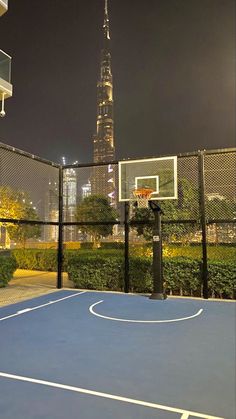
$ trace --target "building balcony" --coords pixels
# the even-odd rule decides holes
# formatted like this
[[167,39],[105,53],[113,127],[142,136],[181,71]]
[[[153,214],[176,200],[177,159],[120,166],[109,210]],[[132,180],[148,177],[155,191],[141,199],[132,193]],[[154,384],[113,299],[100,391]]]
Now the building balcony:
[[12,93],[13,87],[11,83],[11,57],[7,54],[1,50],[0,51],[0,99],[1,101],[4,95],[4,99],[12,96]]
[[8,9],[8,0],[0,0],[0,16],[2,16]]

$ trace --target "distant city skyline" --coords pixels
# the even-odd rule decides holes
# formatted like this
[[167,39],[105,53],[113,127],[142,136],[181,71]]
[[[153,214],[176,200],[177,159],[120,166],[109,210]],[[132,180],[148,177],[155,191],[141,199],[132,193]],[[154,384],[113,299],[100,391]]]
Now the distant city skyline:
[[[116,159],[156,156],[205,149],[235,147],[235,0],[206,0],[199,2],[192,0],[118,0],[109,0],[109,14],[111,25],[114,85],[114,103],[116,150]],[[61,157],[65,156],[68,162],[88,163],[93,161],[93,144],[91,139],[96,129],[96,85],[100,59],[99,54],[102,39],[101,32],[104,0],[71,0],[69,6],[60,0],[46,3],[43,12],[40,3],[27,0],[16,2],[9,0],[9,11],[1,17],[0,26],[1,48],[13,57],[12,70],[13,97],[7,100],[5,105],[7,116],[0,120],[0,141],[56,162],[61,162]]]

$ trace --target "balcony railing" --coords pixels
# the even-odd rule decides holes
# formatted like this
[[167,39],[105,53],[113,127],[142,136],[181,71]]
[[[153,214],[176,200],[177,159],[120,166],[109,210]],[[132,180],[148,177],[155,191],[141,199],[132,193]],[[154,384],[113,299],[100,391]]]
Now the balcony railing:
[[8,0],[0,0],[0,16],[4,14],[8,9]]
[[5,92],[5,98],[12,96],[11,74],[11,57],[7,54],[1,50],[0,51],[0,94]]

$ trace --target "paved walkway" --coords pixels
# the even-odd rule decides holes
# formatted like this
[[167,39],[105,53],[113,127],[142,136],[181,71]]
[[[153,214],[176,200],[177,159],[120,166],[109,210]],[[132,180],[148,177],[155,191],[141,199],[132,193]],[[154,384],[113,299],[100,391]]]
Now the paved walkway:
[[[50,272],[27,270],[17,269],[12,280],[9,282],[8,286],[4,288],[0,288],[0,306],[3,306],[16,303],[25,300],[40,296],[41,295],[47,294],[55,291],[56,287],[57,279],[57,272]],[[63,287],[68,288],[74,288],[73,284],[68,278],[67,273],[63,273]]]

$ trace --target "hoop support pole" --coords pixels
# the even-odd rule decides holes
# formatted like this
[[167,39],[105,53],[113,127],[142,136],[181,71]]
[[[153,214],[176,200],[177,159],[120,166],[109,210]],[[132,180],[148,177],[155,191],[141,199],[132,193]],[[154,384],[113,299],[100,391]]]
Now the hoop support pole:
[[149,298],[157,300],[165,300],[167,297],[163,290],[163,274],[162,251],[162,241],[161,220],[161,216],[162,212],[159,206],[156,206],[149,203],[150,206],[153,211],[154,215],[153,238],[153,292]]

